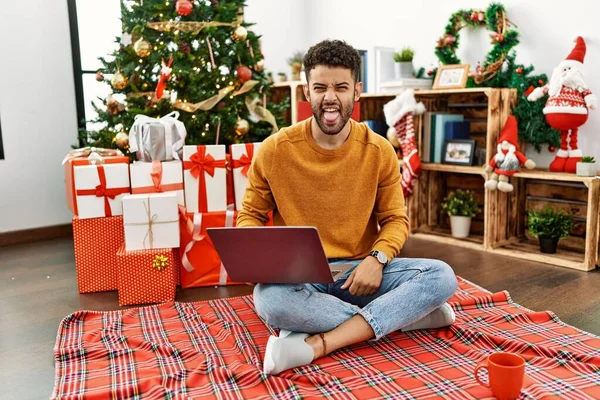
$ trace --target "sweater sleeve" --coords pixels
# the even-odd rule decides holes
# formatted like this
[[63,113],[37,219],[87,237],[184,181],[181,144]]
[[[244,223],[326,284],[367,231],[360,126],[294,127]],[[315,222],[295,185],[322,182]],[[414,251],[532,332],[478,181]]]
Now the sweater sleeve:
[[374,211],[381,229],[372,249],[385,253],[389,260],[398,256],[403,245],[407,239],[409,234],[410,223],[407,214],[407,209],[400,182],[401,177],[400,174],[397,156],[391,144],[387,142],[382,149],[382,161],[379,176],[378,187]]
[[255,155],[248,173],[248,181],[242,205],[242,209],[238,213],[236,226],[240,227],[249,226],[264,226],[269,220],[268,213],[275,209],[275,203],[268,179],[271,166],[273,162],[275,143],[274,137],[270,137],[265,140],[259,148]]

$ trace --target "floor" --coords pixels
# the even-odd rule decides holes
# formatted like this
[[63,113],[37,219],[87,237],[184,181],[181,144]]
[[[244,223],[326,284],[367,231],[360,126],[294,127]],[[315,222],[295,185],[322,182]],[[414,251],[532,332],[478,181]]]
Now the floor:
[[[72,240],[67,238],[29,244],[0,248],[0,358],[3,366],[0,370],[0,391],[2,399],[36,399],[47,398],[51,395],[54,375],[53,350],[58,325],[63,317],[77,310],[118,310],[117,292],[80,295],[77,291]],[[564,321],[583,330],[600,335],[600,271],[582,272],[504,257],[478,251],[411,239],[403,250],[403,256],[437,258],[449,262],[457,274],[491,291],[508,290],[517,303],[537,311],[552,310]],[[199,288],[178,290],[177,301],[197,301],[207,299],[251,294],[251,288],[245,285],[219,288]]]

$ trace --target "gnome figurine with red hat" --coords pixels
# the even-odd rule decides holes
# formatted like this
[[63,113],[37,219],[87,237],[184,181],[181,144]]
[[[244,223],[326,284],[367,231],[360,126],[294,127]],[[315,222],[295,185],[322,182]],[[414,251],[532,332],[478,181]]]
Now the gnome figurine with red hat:
[[509,192],[513,191],[513,185],[509,183],[509,177],[520,170],[522,165],[529,169],[535,168],[535,163],[518,150],[518,126],[516,118],[510,114],[504,126],[497,143],[497,153],[490,161],[485,170],[487,173],[493,172],[490,179],[485,182],[485,188],[489,190],[499,190],[503,192]]
[[597,105],[597,99],[584,82],[582,70],[586,49],[585,41],[581,37],[577,37],[575,47],[566,59],[555,68],[548,84],[537,88],[528,96],[528,101],[536,101],[548,93],[549,97],[543,110],[547,121],[550,126],[560,131],[561,135],[561,145],[554,160],[550,163],[549,170],[555,172],[576,172],[576,165],[582,158],[582,153],[577,144],[578,128],[588,120],[588,109],[595,109]]

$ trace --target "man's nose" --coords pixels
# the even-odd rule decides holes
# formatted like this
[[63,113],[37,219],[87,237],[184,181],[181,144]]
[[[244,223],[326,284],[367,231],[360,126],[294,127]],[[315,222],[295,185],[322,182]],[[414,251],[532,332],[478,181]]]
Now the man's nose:
[[325,93],[325,95],[324,100],[333,102],[336,101],[335,89],[331,87],[328,87]]

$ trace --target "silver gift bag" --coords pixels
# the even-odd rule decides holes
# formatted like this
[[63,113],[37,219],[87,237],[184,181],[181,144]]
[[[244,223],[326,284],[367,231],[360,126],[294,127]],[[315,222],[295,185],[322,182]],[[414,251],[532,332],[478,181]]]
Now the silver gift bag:
[[135,152],[137,160],[146,162],[180,160],[182,156],[182,150],[185,143],[186,131],[184,124],[178,120],[179,113],[175,111],[158,119],[139,114],[135,116],[135,120],[130,130],[129,137],[130,152]]

